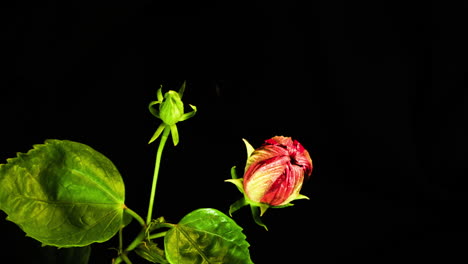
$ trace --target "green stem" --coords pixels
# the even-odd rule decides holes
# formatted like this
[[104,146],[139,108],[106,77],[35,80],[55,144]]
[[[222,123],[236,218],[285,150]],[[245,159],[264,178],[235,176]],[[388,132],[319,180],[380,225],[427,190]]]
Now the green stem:
[[142,230],[134,240],[125,250],[125,252],[129,252],[133,250],[144,240],[146,232],[144,231],[146,230]]
[[132,264],[132,263],[129,258],[125,255],[121,254],[123,255],[119,255],[112,263],[114,264],[118,264],[122,263],[123,260],[126,264]]
[[114,260],[113,261],[112,263],[114,264],[118,264],[122,263],[123,260],[126,264],[132,264],[132,263],[129,258],[125,255],[122,254],[120,255]]
[[150,235],[149,237],[150,241],[152,239],[161,238],[159,237],[164,237],[168,231],[163,231],[165,232],[162,232]]
[[144,221],[142,217],[132,210],[130,208],[126,207],[124,209],[126,213],[127,213],[137,220],[140,224],[142,227],[146,227],[146,223]]
[[156,229],[163,228],[173,228],[177,226],[176,224],[166,223],[160,223],[158,224]]
[[171,131],[169,126],[166,126],[163,133],[157,152],[155,166],[153,178],[152,186],[149,203],[148,212],[146,222],[147,225],[149,225],[151,221],[152,217],[153,208],[156,189],[156,186],[159,172],[160,164],[162,153],[164,146],[168,138],[170,131]]
[[129,258],[125,255],[121,255],[122,258],[126,264],[132,264],[132,263]]
[[119,230],[119,246],[118,250],[119,254],[122,253],[123,249],[123,224]]

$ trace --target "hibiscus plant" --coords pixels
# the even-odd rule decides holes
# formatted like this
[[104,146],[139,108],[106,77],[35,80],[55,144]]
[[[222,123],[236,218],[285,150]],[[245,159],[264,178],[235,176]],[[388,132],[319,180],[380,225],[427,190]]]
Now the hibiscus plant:
[[[30,237],[48,246],[81,250],[79,258],[75,258],[73,263],[88,263],[90,244],[104,242],[118,234],[119,243],[113,263],[132,263],[131,258],[135,258],[134,253],[151,263],[192,264],[212,263],[243,264],[253,263],[249,253],[249,244],[239,225],[230,217],[218,210],[210,208],[197,209],[187,214],[177,223],[167,223],[163,217],[153,217],[154,200],[162,153],[167,140],[171,136],[174,147],[180,142],[176,123],[192,118],[197,112],[196,106],[190,105],[191,111],[185,114],[182,98],[185,87],[185,81],[178,92],[170,90],[163,95],[161,87],[157,92],[157,100],[149,104],[149,112],[162,121],[149,143],[159,140],[148,209],[145,219],[125,204],[125,186],[119,171],[107,157],[87,145],[67,140],[48,139],[44,144],[35,145],[28,153],[18,153],[17,157],[8,159],[6,164],[0,164],[0,207],[7,215],[7,219],[15,223]],[[229,208],[229,215],[246,205],[250,205],[255,223],[267,228],[260,218],[269,207],[276,208],[290,206],[292,200],[308,198],[299,194],[304,178],[311,176],[312,162],[309,154],[300,143],[288,137],[277,136],[267,140],[261,147],[255,149],[245,140],[248,155],[243,178],[237,178],[236,167],[231,168],[232,179],[226,180],[236,185],[244,196]],[[134,219],[141,227],[140,231],[128,245],[123,244],[123,230]]]

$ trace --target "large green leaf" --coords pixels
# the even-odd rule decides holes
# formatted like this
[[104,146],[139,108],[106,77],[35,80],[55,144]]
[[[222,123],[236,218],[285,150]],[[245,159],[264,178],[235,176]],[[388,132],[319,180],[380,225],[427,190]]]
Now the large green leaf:
[[44,145],[36,145],[27,154],[19,153],[16,158],[8,159],[6,164],[0,164],[0,209],[7,213],[7,219],[19,225],[27,235],[45,244],[60,247],[68,247],[83,246],[96,242],[104,242],[111,238],[119,229],[124,222],[124,199],[125,193],[123,181],[118,171],[111,161],[103,155],[86,145],[77,142],[56,140],[47,140]]
[[219,264],[223,263],[236,264],[248,264],[252,263],[248,249],[249,245],[246,240],[241,228],[229,217],[217,210],[213,209],[198,209],[185,216],[175,227],[168,231],[165,237],[165,248],[167,260],[172,264]]

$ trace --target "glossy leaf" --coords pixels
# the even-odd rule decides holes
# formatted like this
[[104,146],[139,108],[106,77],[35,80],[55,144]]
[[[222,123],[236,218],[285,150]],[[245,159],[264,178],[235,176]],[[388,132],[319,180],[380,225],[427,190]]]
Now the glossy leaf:
[[45,244],[60,247],[68,247],[85,246],[95,242],[104,242],[111,238],[119,229],[124,222],[124,183],[118,171],[111,161],[100,153],[88,146],[77,142],[56,140],[48,140],[45,144],[37,145],[26,154],[21,153],[15,158],[7,160],[7,164],[0,164],[0,209],[7,213],[7,219],[19,225],[27,235]]
[[185,216],[175,227],[168,231],[165,237],[165,248],[167,260],[172,264],[219,264],[223,263],[236,264],[247,264],[252,263],[248,249],[249,245],[246,240],[241,228],[229,217],[217,210],[213,209],[198,209]]

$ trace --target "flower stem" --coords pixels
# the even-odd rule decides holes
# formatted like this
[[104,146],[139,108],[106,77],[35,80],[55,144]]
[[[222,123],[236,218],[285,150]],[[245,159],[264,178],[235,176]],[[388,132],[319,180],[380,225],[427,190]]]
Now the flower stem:
[[149,225],[151,221],[152,217],[153,208],[156,189],[156,186],[159,172],[160,164],[162,153],[164,146],[168,138],[170,131],[171,131],[169,126],[164,127],[164,131],[157,151],[153,179],[152,186],[149,203],[148,212],[146,222],[147,225]]

